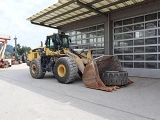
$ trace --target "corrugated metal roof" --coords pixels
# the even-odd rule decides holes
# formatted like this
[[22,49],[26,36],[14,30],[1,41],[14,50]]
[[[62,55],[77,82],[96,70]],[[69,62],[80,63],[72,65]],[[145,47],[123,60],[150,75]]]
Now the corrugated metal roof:
[[146,0],[59,0],[59,2],[55,4],[54,4],[47,8],[28,18],[27,20],[31,21],[31,23],[44,26],[55,28],[61,28],[59,27],[69,23],[91,17],[99,14],[103,14],[104,15],[111,11],[113,11],[124,7],[138,3],[145,1]]

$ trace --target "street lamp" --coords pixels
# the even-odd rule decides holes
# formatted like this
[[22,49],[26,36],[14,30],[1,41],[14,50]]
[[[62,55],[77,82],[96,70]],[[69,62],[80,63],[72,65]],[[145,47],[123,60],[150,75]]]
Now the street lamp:
[[14,39],[15,41],[15,57],[17,54],[17,40],[16,35]]

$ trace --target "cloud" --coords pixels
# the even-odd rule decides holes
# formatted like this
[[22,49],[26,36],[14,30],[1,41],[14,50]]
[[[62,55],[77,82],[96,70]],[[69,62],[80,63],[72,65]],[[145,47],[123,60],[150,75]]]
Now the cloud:
[[11,35],[11,39],[8,43],[14,46],[14,40],[15,34],[17,38],[17,42],[20,43],[21,46],[28,46],[34,48],[34,47],[38,47],[40,43],[40,41],[45,41],[46,35],[51,34],[54,32],[57,32],[57,30],[49,28],[39,26],[31,24],[30,22],[26,20],[26,19],[40,11],[57,2],[59,1],[57,0],[0,0],[0,11],[1,19],[0,34],[4,34]]

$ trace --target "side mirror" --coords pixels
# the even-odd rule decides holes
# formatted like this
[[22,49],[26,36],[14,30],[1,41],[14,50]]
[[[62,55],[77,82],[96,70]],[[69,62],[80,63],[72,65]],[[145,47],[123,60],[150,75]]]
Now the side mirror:
[[46,39],[45,44],[47,47],[47,41]]
[[70,44],[71,43],[71,39],[69,39]]

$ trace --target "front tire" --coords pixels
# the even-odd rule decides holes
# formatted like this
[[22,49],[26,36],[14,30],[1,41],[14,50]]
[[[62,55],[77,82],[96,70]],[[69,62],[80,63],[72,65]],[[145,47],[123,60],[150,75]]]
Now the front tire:
[[68,57],[61,57],[63,58],[59,58],[55,64],[54,70],[54,74],[57,80],[61,83],[65,83],[65,84],[73,82],[76,78],[77,72],[78,72],[77,65],[74,60]]
[[36,58],[37,59],[32,60],[30,64],[30,73],[33,78],[40,79],[44,77],[45,73],[44,74],[43,69],[41,65],[41,60]]

